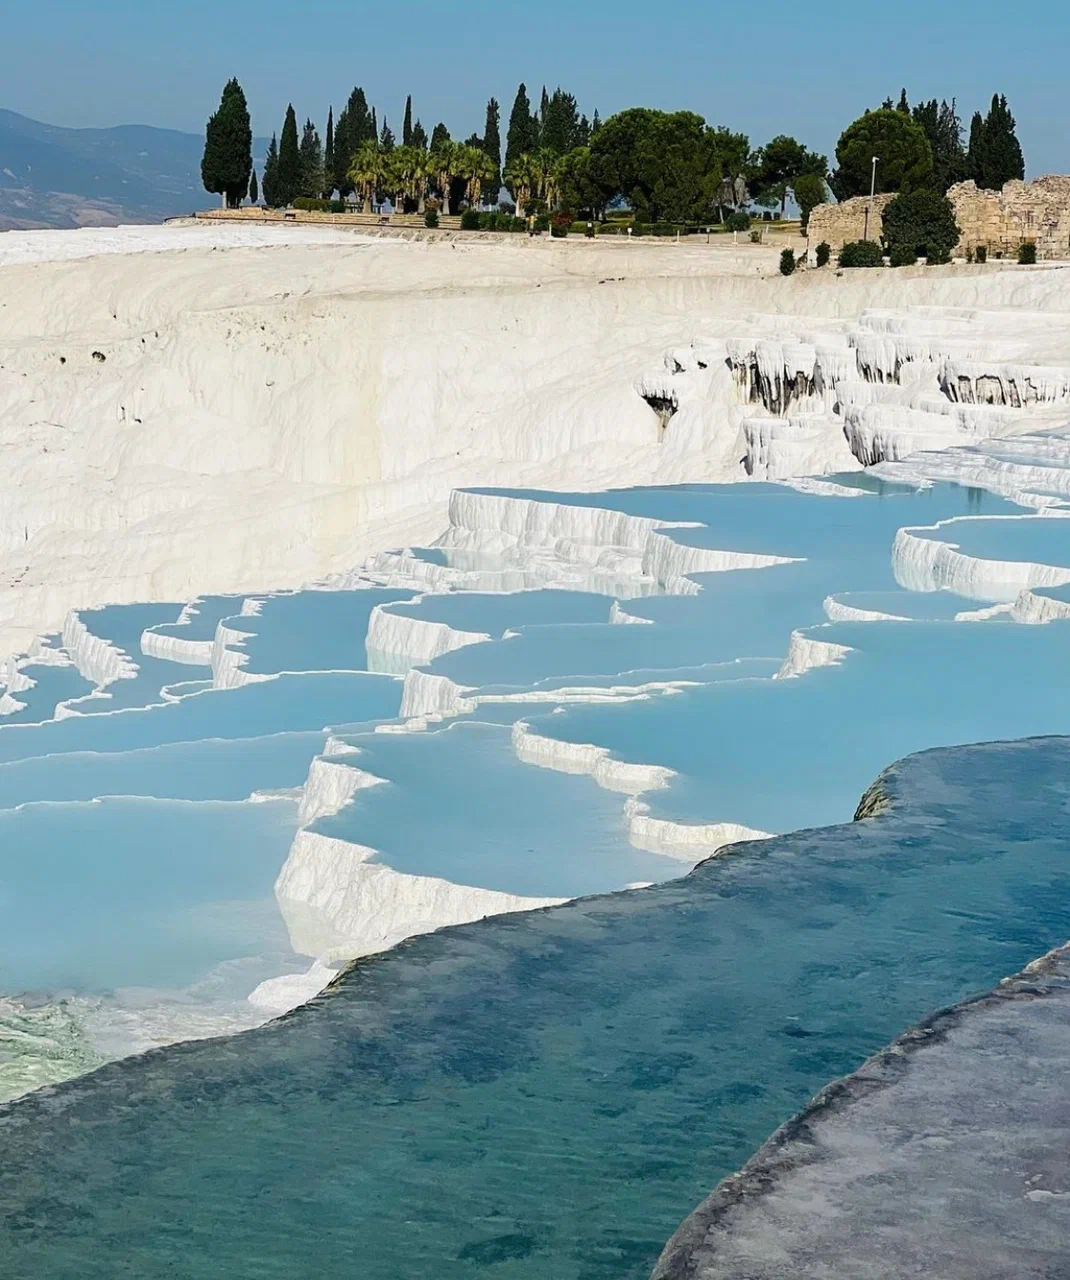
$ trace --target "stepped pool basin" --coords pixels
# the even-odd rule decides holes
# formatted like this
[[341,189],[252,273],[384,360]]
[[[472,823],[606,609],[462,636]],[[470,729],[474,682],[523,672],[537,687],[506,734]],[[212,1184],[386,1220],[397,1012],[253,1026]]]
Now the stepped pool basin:
[[0,1264],[13,1273],[66,1277],[111,1275],[118,1256],[138,1275],[349,1275],[356,1256],[369,1272],[401,1276],[645,1277],[680,1218],[827,1079],[846,1071],[923,1013],[986,987],[1070,933],[1066,740],[927,752],[888,771],[877,793],[887,810],[862,822],[749,844],[666,885],[443,931],[359,963],[322,997],[289,1017],[235,1039],[199,1042],[115,1064],[53,1090],[34,1093],[1,1111]]
[[[1067,937],[1063,742],[1070,728],[1063,566],[1070,565],[1070,524],[1060,507],[948,483],[899,482],[891,471],[789,484],[695,485],[591,494],[460,490],[438,545],[381,554],[348,575],[296,592],[84,610],[5,668],[0,738],[0,1082],[5,1167],[0,1174],[0,1267],[49,1276],[106,1275],[116,1250],[139,1275],[244,1273],[349,1275],[353,1255],[389,1276],[644,1277],[679,1220],[813,1091],[933,1008],[991,984]],[[914,755],[881,783],[894,805],[882,816],[839,828],[886,762],[927,749],[1011,737],[1028,744]]]

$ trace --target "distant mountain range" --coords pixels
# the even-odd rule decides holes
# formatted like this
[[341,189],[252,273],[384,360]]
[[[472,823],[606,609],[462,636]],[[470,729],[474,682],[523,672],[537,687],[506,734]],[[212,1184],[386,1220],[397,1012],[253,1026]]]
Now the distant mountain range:
[[[204,191],[200,177],[203,136],[137,125],[100,129],[73,129],[50,126],[0,108],[0,229],[69,228],[91,225],[115,225],[121,222],[151,223],[212,205],[217,198]],[[267,141],[257,139],[253,154],[260,158],[266,153]]]

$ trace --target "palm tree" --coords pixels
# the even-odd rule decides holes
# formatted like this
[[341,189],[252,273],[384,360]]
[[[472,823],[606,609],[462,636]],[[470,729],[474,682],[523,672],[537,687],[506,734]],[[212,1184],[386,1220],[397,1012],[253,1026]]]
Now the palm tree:
[[557,153],[547,148],[540,148],[533,157],[533,164],[536,175],[538,196],[546,202],[547,209],[551,210],[557,195],[558,187],[558,171],[559,157]]
[[469,148],[448,140],[440,143],[428,159],[428,164],[442,194],[442,209],[444,214],[450,215],[450,190],[453,179],[463,174],[466,166],[464,154]]
[[363,197],[363,213],[371,214],[373,196],[384,175],[384,157],[375,142],[366,139],[353,156],[347,175],[348,180],[354,184],[355,189],[361,192]]
[[523,153],[512,160],[504,175],[506,185],[514,197],[518,214],[522,214],[526,205],[537,194],[538,176],[533,156],[528,153]]
[[397,211],[403,210],[405,199],[417,201],[419,212],[423,212],[427,173],[427,156],[423,149],[411,146],[402,146],[397,148],[387,157],[387,165],[389,172],[387,180],[392,191],[396,193],[394,200]]
[[480,148],[465,146],[464,171],[458,175],[467,178],[466,198],[470,207],[477,207],[482,201],[484,184],[495,178],[496,166],[489,156]]

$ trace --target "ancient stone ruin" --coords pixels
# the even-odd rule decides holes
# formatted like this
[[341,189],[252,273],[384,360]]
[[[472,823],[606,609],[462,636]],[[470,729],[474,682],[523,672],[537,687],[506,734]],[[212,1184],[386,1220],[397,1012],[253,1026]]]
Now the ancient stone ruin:
[[[973,181],[954,185],[948,192],[961,232],[957,253],[964,256],[983,246],[990,257],[1014,257],[1022,242],[1035,242],[1038,259],[1070,258],[1070,175],[1047,175],[1028,182],[1012,180],[999,191],[980,190]],[[885,194],[873,197],[857,197],[838,204],[820,205],[811,212],[808,235],[811,246],[826,241],[834,250],[864,236],[866,207],[870,206],[869,239],[881,238],[883,210],[894,196]]]

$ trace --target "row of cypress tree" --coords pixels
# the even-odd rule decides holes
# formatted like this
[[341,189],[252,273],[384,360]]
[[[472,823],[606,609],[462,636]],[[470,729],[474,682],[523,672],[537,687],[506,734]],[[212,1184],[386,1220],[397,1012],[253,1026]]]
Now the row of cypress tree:
[[[288,105],[281,133],[272,135],[260,184],[252,162],[252,132],[246,98],[236,78],[225,86],[220,105],[208,122],[201,176],[206,190],[221,195],[226,207],[237,207],[247,196],[255,202],[260,194],[268,205],[281,208],[299,197],[328,197],[336,190],[343,199],[354,192],[348,174],[351,158],[369,140],[385,151],[393,150],[398,141],[385,116],[380,129],[375,108],[369,106],[364,90],[356,86],[336,119],[330,108],[324,138],[310,119],[300,129],[293,105]],[[474,134],[465,142],[484,151],[494,164],[494,177],[485,188],[496,193],[501,190],[503,170],[519,155],[545,149],[560,155],[587,144],[601,126],[597,110],[592,121],[580,113],[576,98],[559,87],[551,94],[544,87],[539,110],[533,110],[524,84],[520,84],[510,116],[503,167],[500,105],[494,97],[488,101],[483,134]],[[414,120],[411,94],[406,100],[400,145],[432,150],[452,138],[446,124],[438,122],[429,138],[419,118]]]

